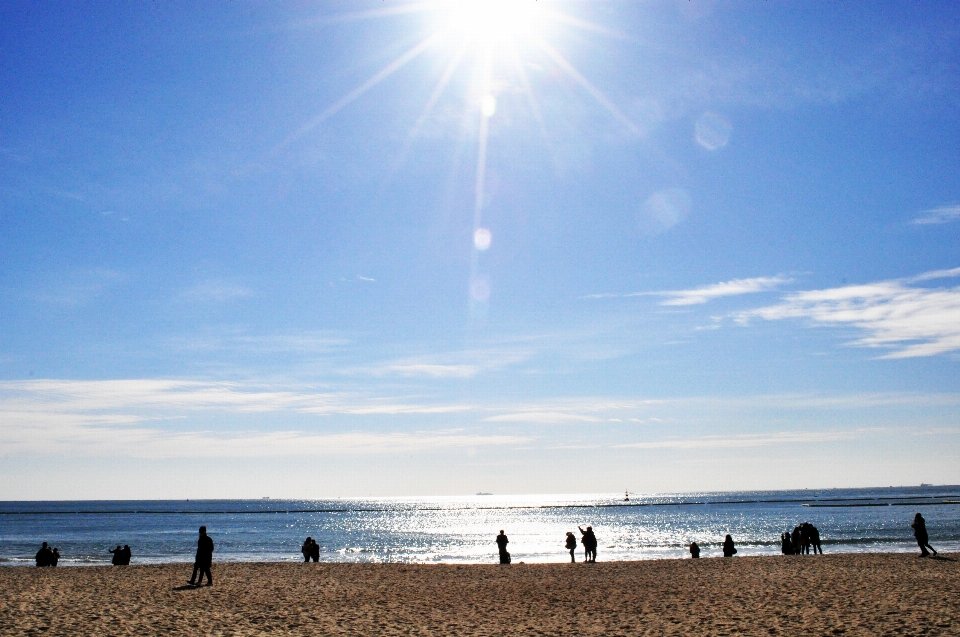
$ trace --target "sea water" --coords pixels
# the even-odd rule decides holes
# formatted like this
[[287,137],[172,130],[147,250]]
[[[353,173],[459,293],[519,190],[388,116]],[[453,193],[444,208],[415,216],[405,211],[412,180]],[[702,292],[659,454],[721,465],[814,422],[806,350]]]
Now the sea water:
[[627,502],[622,494],[568,495],[534,495],[300,500],[85,501],[0,502],[0,565],[29,565],[43,540],[60,549],[62,565],[110,564],[109,548],[128,543],[135,563],[193,562],[198,526],[205,525],[216,544],[215,561],[301,561],[300,546],[308,535],[319,542],[321,562],[496,563],[495,537],[502,528],[511,540],[508,547],[514,562],[561,562],[570,560],[564,547],[565,533],[591,524],[598,539],[598,561],[631,560],[686,557],[689,543],[696,540],[704,557],[719,555],[724,536],[731,533],[741,555],[779,554],[780,534],[807,520],[819,528],[824,552],[918,552],[910,524],[917,511],[925,516],[932,546],[948,552],[960,551],[960,486],[899,488],[631,495]]

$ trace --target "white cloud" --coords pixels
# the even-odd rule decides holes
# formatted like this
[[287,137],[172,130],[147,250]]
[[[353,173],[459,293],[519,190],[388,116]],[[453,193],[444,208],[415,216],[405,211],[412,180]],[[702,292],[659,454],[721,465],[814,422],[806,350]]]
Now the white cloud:
[[687,290],[671,291],[656,293],[670,298],[660,304],[667,306],[681,306],[703,304],[717,298],[769,291],[775,289],[782,284],[791,282],[792,280],[779,275],[772,277],[761,277],[742,279],[735,279]]
[[758,434],[744,434],[728,436],[710,435],[686,439],[675,439],[632,443],[617,445],[616,448],[646,449],[705,449],[728,448],[748,448],[795,443],[823,443],[858,439],[866,434],[883,431],[881,427],[843,431],[829,431],[825,432],[801,431],[774,432]]
[[952,205],[948,206],[943,206],[923,211],[923,216],[917,218],[912,221],[913,224],[922,225],[931,225],[948,223],[960,219],[960,205]]
[[734,316],[739,323],[746,324],[753,318],[780,320],[791,318],[803,318],[824,325],[849,325],[864,331],[866,335],[852,343],[859,346],[893,348],[884,358],[905,358],[937,355],[960,349],[960,287],[946,288],[910,287],[910,283],[960,276],[960,268],[928,272],[915,277],[788,294],[779,304],[740,313]]
[[711,284],[692,289],[655,292],[639,292],[624,294],[612,294],[604,293],[587,295],[581,298],[597,299],[602,298],[625,298],[645,296],[659,296],[668,297],[659,305],[668,306],[685,306],[703,304],[718,298],[770,291],[777,289],[780,285],[792,282],[792,279],[778,275],[771,277],[759,277],[733,280]]

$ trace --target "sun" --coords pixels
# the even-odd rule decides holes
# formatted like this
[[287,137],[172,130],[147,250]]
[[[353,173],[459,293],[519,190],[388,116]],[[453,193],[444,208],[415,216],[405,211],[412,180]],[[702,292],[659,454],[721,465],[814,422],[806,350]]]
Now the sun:
[[446,39],[459,45],[495,50],[514,47],[529,39],[543,37],[550,21],[545,3],[538,0],[439,0],[431,5],[437,32]]

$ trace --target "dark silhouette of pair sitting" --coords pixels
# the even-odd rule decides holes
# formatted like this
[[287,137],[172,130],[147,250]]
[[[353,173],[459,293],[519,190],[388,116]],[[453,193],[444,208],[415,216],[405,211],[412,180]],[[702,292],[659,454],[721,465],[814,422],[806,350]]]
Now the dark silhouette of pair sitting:
[[733,557],[737,552],[734,542],[730,534],[727,534],[724,541],[722,545],[723,553],[724,557]]
[[511,563],[511,557],[506,547],[509,541],[503,530],[500,530],[499,534],[496,538],[496,543],[498,547],[499,555],[499,563],[503,565]]
[[[194,567],[192,576],[189,581],[190,585],[201,586],[204,574],[206,574],[209,586],[213,585],[211,570],[212,562],[212,557],[214,550],[214,544],[211,538],[207,535],[205,526],[199,527],[199,535]],[[199,579],[197,576],[199,572]]]
[[598,543],[595,535],[592,526],[588,526],[585,532],[582,527],[577,526],[581,534],[581,543],[583,544],[585,553],[585,563],[595,563],[596,561],[597,547]]
[[60,556],[58,548],[51,549],[46,542],[42,542],[42,546],[35,555],[36,565],[38,567],[56,567],[58,563]]
[[319,561],[320,548],[317,542],[313,538],[308,536],[301,548],[301,552],[304,558],[304,563],[308,563],[311,559],[315,562]]
[[118,544],[115,549],[111,549],[108,551],[112,554],[112,565],[129,565],[131,560],[131,548],[127,545],[125,545],[121,548]]
[[914,530],[914,534],[921,551],[920,557],[927,557],[931,554],[927,551],[928,547],[935,557],[937,552],[928,542],[929,539],[923,516],[919,512],[915,514],[914,522],[910,525]]

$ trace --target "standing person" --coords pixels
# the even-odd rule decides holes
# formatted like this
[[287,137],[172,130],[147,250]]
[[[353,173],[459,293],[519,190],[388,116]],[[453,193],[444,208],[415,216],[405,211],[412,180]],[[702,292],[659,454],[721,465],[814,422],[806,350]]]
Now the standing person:
[[689,549],[692,558],[697,560],[700,556],[700,549],[697,543],[695,541],[690,544]]
[[923,516],[918,512],[915,517],[914,522],[910,525],[914,530],[914,534],[921,551],[920,557],[925,557],[929,556],[928,547],[932,552],[935,557],[937,552],[928,542],[928,535]]
[[730,534],[727,534],[723,543],[723,553],[724,557],[731,557],[737,553],[737,549],[735,547],[734,542]]
[[310,555],[310,559],[315,563],[319,562],[320,552],[320,548],[318,542],[313,538],[311,541]]
[[113,549],[108,550],[112,555],[111,561],[112,565],[123,565],[123,550],[119,544]]
[[597,540],[591,526],[587,527],[585,532],[579,525],[578,528],[582,535],[581,539],[585,552],[585,561],[589,563],[596,563],[596,558]]
[[55,567],[57,566],[60,558],[59,549],[56,547],[54,547],[51,556],[50,566]]
[[123,552],[123,565],[130,565],[131,560],[132,556],[132,552],[129,546],[125,544],[122,550]]
[[509,540],[502,529],[496,538],[496,542],[498,547],[500,564],[511,564],[511,558],[509,553],[506,549]]
[[822,555],[822,551],[820,535],[819,531],[817,527],[811,524],[809,531],[812,550],[814,554],[818,553]]
[[312,549],[312,545],[313,539],[309,535],[305,540],[301,548],[301,552],[304,558],[304,563],[308,563],[310,561],[310,557]]
[[[199,535],[194,567],[193,573],[188,583],[192,585],[201,586],[204,574],[206,574],[208,581],[208,586],[212,586],[212,576],[211,571],[212,559],[212,555],[214,551],[214,544],[211,538],[207,535],[205,526],[199,527]],[[199,578],[196,577],[199,572]]]
[[53,554],[47,542],[42,542],[42,546],[35,555],[36,565],[38,567],[46,567],[51,565]]
[[575,553],[577,546],[577,541],[573,533],[574,532],[567,532],[565,546],[568,550],[571,558],[571,563],[576,563],[575,557]]

